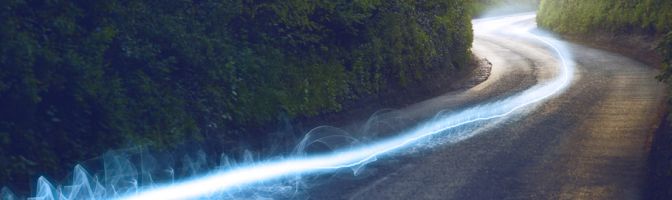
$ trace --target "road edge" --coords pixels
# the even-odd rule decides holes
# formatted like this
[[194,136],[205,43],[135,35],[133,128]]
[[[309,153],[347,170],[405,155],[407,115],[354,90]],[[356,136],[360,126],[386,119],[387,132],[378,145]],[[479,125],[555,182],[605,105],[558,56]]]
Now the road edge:
[[[647,175],[646,179],[647,188],[645,192],[645,199],[672,199],[672,124],[669,119],[672,119],[672,113],[669,112],[668,105],[664,103],[664,109],[656,113],[659,123],[650,125],[654,128],[654,133],[647,133],[649,153],[647,156]],[[662,56],[658,53],[656,49],[663,37],[657,36],[651,36],[639,34],[627,34],[597,33],[595,34],[561,34],[562,38],[579,44],[623,55],[643,63],[656,69],[660,70],[663,62]]]

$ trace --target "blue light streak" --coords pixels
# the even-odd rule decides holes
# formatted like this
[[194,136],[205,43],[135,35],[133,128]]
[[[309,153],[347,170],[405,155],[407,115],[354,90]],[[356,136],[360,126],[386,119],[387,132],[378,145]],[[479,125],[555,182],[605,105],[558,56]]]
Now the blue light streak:
[[535,86],[513,96],[495,102],[468,108],[460,112],[423,123],[416,127],[395,137],[345,150],[337,151],[328,154],[272,160],[252,164],[214,173],[168,185],[158,185],[143,191],[124,196],[118,199],[132,200],[163,199],[182,199],[205,198],[234,188],[256,183],[270,181],[290,176],[317,173],[328,173],[339,169],[355,167],[368,163],[383,155],[387,155],[416,143],[420,140],[464,125],[505,117],[519,112],[526,107],[542,102],[559,93],[570,85],[573,78],[574,64],[570,53],[564,43],[551,37],[530,33],[531,27],[523,27],[515,26],[516,22],[529,20],[535,16],[532,14],[490,19],[475,20],[475,34],[490,34],[496,31],[536,41],[546,46],[555,53],[559,62],[559,74],[548,83]]
[[[128,160],[121,160],[118,164],[124,166],[109,173],[129,173],[120,175],[124,177],[122,187],[131,186],[127,188],[120,188],[115,184],[122,179],[114,178],[113,184],[105,185],[98,181],[98,177],[91,177],[81,165],[74,168],[72,185],[55,187],[44,177],[38,178],[37,193],[30,200],[114,199],[133,200],[206,199],[221,199],[226,192],[249,189],[255,185],[313,174],[329,174],[341,169],[362,167],[382,156],[393,156],[395,152],[414,146],[420,146],[422,140],[467,125],[505,117],[515,114],[523,114],[525,109],[532,110],[533,106],[545,101],[567,89],[573,79],[574,67],[573,59],[565,43],[552,37],[530,32],[534,27],[533,25],[525,26],[519,25],[534,19],[534,14],[474,20],[474,31],[477,36],[486,36],[499,37],[507,35],[517,39],[531,41],[544,46],[555,55],[558,62],[558,71],[555,77],[545,83],[534,86],[526,90],[493,102],[476,105],[448,115],[440,114],[432,119],[400,133],[393,137],[346,149],[338,149],[332,153],[307,155],[297,155],[293,157],[273,159],[214,171],[208,174],[176,182],[159,185],[139,186],[137,180],[131,178],[127,179],[128,174],[136,173]],[[476,132],[470,132],[466,135],[445,137],[457,142],[476,135]],[[4,190],[0,190],[0,198],[14,197]]]

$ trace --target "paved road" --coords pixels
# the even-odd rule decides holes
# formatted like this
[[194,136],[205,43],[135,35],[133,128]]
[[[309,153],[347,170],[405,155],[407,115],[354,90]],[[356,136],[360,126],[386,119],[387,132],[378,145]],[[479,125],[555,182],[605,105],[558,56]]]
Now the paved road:
[[[661,117],[664,101],[664,86],[654,79],[657,72],[654,68],[619,55],[571,43],[570,48],[575,56],[576,68],[572,85],[560,95],[519,115],[479,125],[477,135],[461,142],[441,145],[428,151],[396,159],[390,158],[384,159],[369,167],[363,177],[337,176],[309,191],[311,199],[641,199],[645,195],[647,158],[653,133]],[[443,95],[399,110],[407,119],[423,119],[442,109],[459,108],[511,95],[548,80],[554,76],[559,62],[546,46],[509,35],[499,34],[480,34],[476,32],[473,52],[477,55],[489,59],[493,65],[491,77],[486,81],[472,88]],[[535,26],[533,15],[515,16],[518,26]],[[475,22],[475,29],[479,28],[479,22]]]

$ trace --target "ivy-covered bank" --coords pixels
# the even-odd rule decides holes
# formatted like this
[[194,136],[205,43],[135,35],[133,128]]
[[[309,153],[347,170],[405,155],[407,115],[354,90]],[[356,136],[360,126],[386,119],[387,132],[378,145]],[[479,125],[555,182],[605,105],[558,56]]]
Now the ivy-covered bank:
[[[0,185],[26,185],[35,180],[36,175],[58,175],[70,170],[75,163],[127,144],[149,144],[155,148],[173,148],[187,141],[233,145],[251,130],[274,124],[278,115],[284,114],[291,118],[312,116],[341,110],[345,102],[414,86],[437,70],[457,71],[467,65],[472,36],[469,0],[203,0],[195,1],[121,0],[89,1],[5,0],[0,3],[0,131]],[[211,145],[224,150],[231,146]]]

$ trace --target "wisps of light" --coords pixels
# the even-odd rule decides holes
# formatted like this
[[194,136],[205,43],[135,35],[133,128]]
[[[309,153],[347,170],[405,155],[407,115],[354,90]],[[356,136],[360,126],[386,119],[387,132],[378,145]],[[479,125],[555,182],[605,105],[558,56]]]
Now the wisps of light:
[[[137,180],[131,177],[139,176],[127,159],[112,159],[111,166],[116,169],[105,173],[118,173],[121,178],[111,178],[113,183],[104,185],[98,181],[98,177],[92,177],[80,166],[75,167],[72,185],[55,187],[42,177],[38,179],[36,196],[28,200],[83,199],[107,199],[112,198],[128,200],[208,199],[209,198],[220,199],[226,192],[262,183],[280,180],[284,178],[312,174],[323,174],[346,168],[357,168],[374,161],[380,156],[391,155],[395,152],[421,143],[421,140],[467,125],[512,115],[541,102],[545,101],[558,94],[569,86],[573,78],[574,63],[570,52],[564,43],[551,37],[532,32],[533,24],[519,25],[534,18],[534,14],[474,20],[474,31],[477,36],[499,37],[507,34],[516,38],[531,41],[547,47],[556,57],[559,62],[558,73],[552,80],[499,100],[470,107],[451,114],[441,114],[431,120],[424,122],[393,137],[345,149],[338,149],[330,153],[307,155],[297,155],[293,157],[275,159],[217,170],[208,174],[173,183],[161,185],[139,186]],[[0,192],[0,199],[11,199],[15,196],[9,190],[3,189]],[[464,136],[460,136],[452,141],[459,141],[471,137],[474,133]]]
[[274,160],[257,163],[222,171],[172,184],[155,186],[149,189],[125,196],[119,199],[134,200],[161,199],[180,199],[207,198],[235,187],[242,187],[246,185],[278,179],[289,176],[316,173],[327,173],[334,170],[362,165],[373,161],[378,157],[409,146],[424,138],[441,133],[454,128],[477,122],[500,118],[516,113],[529,106],[547,100],[569,86],[573,76],[573,69],[574,65],[570,53],[564,43],[549,36],[538,35],[530,32],[532,27],[521,27],[514,24],[533,18],[533,14],[489,19],[482,19],[474,21],[475,34],[488,34],[496,32],[501,32],[536,41],[546,46],[556,54],[559,62],[559,73],[554,79],[545,84],[535,86],[520,93],[498,101],[465,109],[452,115],[447,115],[424,123],[395,137],[345,150],[337,151],[332,153]]

